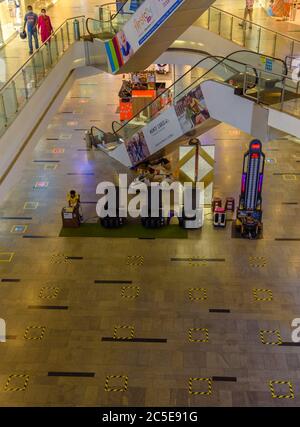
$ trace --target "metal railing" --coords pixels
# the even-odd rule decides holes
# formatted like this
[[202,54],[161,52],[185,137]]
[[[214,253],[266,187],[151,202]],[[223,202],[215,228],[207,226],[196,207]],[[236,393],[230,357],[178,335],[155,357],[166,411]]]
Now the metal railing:
[[[186,96],[193,96],[192,91],[201,90],[201,84],[206,81],[210,80],[233,87],[237,96],[243,96],[257,103],[266,105],[271,108],[277,109],[300,119],[300,80],[296,81],[286,75],[284,67],[282,72],[278,66],[277,68],[278,72],[270,72],[265,70],[260,64],[260,55],[253,52],[247,52],[256,56],[256,61],[253,57],[253,65],[247,64],[242,55],[248,51],[239,51],[229,55],[227,57],[207,56],[196,64],[156,98],[140,111],[129,122],[116,126],[117,122],[113,122],[112,127],[114,133],[123,139],[127,140],[149,122],[155,118],[162,111],[174,105]],[[198,67],[206,69],[197,77],[193,77],[192,73]]]
[[[133,116],[128,122],[121,124],[115,121],[112,124],[112,129],[114,133],[123,138],[128,138],[137,130],[151,120],[162,110],[172,105],[189,90],[192,90],[202,79],[206,79],[213,74],[217,76],[222,75],[223,80],[234,80],[236,85],[245,93],[257,86],[259,75],[267,80],[269,73],[264,71],[264,67],[260,60],[261,55],[251,51],[242,50],[231,53],[225,57],[212,55],[207,55],[195,64],[186,72],[181,76],[147,105]],[[284,61],[273,57],[273,67],[281,78],[283,80],[287,75],[287,70]],[[199,78],[196,74],[196,77],[192,74],[198,69],[205,69]],[[190,49],[180,48],[173,48],[169,50],[177,50],[183,52]],[[244,82],[245,70],[247,66],[247,79],[246,83]],[[244,90],[245,84],[247,84],[247,90]]]
[[86,24],[88,33],[95,37],[99,36],[102,38],[106,35],[110,36],[118,32],[131,17],[135,12],[138,8],[145,0],[136,0],[135,2],[131,0],[124,2],[119,1],[107,3],[103,5],[99,6],[99,19],[88,18]]
[[82,15],[70,18],[64,21],[48,39],[47,41],[40,46],[0,89],[0,135],[4,133],[6,129],[11,123],[33,95],[49,73],[55,66],[61,57],[65,52],[77,39],[74,29],[74,20],[77,19],[80,27],[81,34],[84,34],[85,28],[85,17]]
[[263,104],[294,116],[300,119],[300,79],[294,79],[285,75],[279,74],[272,72],[264,73],[261,71],[258,72],[258,78],[255,92],[247,92],[247,81],[248,65],[245,65],[244,74],[243,95],[257,103]]
[[245,48],[267,56],[271,56],[284,59],[288,57],[292,58],[300,56],[300,41],[284,34],[270,29],[251,21],[247,20],[218,8],[211,6],[202,16],[197,22],[197,24],[228,40],[233,42]]

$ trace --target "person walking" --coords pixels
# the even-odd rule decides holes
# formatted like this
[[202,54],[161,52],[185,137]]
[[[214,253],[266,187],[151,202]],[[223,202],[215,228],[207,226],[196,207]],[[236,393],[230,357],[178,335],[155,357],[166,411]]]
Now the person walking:
[[46,13],[46,9],[42,8],[44,9],[41,9],[41,13],[38,18],[38,28],[41,38],[42,43],[46,42],[53,32],[53,29],[52,24],[50,18]]
[[240,23],[239,26],[240,26],[245,29],[246,29],[246,22],[248,15],[250,22],[249,29],[252,29],[253,13],[254,4],[254,0],[246,0],[245,8],[244,13],[243,23]]
[[23,32],[25,32],[26,25],[27,27],[27,33],[29,49],[30,56],[33,52],[33,47],[32,38],[34,38],[35,46],[36,49],[40,48],[39,47],[37,28],[38,16],[33,12],[33,8],[30,4],[27,8],[27,13],[25,14]]

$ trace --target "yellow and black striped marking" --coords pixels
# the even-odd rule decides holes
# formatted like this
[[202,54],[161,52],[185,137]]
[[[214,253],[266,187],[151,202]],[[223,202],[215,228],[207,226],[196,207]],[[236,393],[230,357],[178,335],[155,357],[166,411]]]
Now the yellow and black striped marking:
[[[212,394],[212,379],[210,378],[190,378],[189,381],[189,394],[192,395],[207,395],[207,396]],[[206,383],[207,383],[207,390],[203,391],[198,391],[194,389],[195,383],[201,383],[199,382]]]
[[283,174],[282,176],[284,181],[295,181],[297,180],[297,176],[294,174]]
[[[116,375],[111,375],[106,377],[105,386],[105,391],[108,392],[126,392],[128,388],[128,376],[120,375],[114,376]],[[115,384],[118,383],[120,384]]]
[[121,290],[121,295],[123,298],[130,299],[135,299],[139,297],[140,291],[140,287],[138,286],[123,286]]
[[56,164],[51,163],[49,164],[45,164],[44,166],[44,170],[56,170],[58,165]]
[[[295,397],[292,383],[290,381],[286,381],[274,380],[269,382],[269,386],[271,391],[272,398],[281,399],[294,399]],[[285,385],[289,392],[289,394],[278,394],[275,389],[279,387],[277,386],[282,386],[280,385]]]
[[188,262],[189,266],[194,267],[203,267],[207,266],[207,260],[203,259],[202,260],[198,260],[193,258],[190,258]]
[[264,268],[267,264],[267,258],[263,256],[259,257],[257,256],[253,256],[255,257],[249,257],[249,265],[254,268]]
[[63,264],[63,263],[67,264],[71,262],[71,260],[66,256],[62,253],[56,253],[58,254],[53,254],[50,259],[51,264]]
[[202,301],[207,300],[207,290],[204,288],[190,288],[189,291],[189,299],[193,301]]
[[39,202],[25,202],[23,209],[26,210],[34,210],[38,208],[39,204]]
[[0,252],[0,263],[9,263],[11,262],[13,258],[15,253],[13,252]]
[[[9,391],[13,392],[20,391],[25,391],[28,385],[29,379],[29,375],[23,374],[14,374],[10,375],[4,387],[4,391]],[[23,382],[23,384],[17,385],[19,381],[17,380],[22,380]],[[14,385],[10,383],[15,382],[15,385]]]
[[[24,336],[24,339],[29,340],[41,340],[43,339],[45,334],[46,328],[45,326],[30,326],[26,328]],[[36,335],[35,332],[39,334]]]
[[267,289],[253,289],[253,295],[255,300],[258,301],[262,301],[266,302],[274,300],[273,299],[273,294],[271,290]]
[[[282,340],[281,335],[279,330],[261,330],[260,333],[260,338],[262,343],[266,345],[280,345],[282,344]],[[274,338],[273,339],[273,341],[270,337],[271,334]],[[275,342],[275,338],[276,336],[277,340]]]
[[124,340],[133,339],[135,335],[135,327],[130,325],[124,325],[119,326],[115,326],[114,328],[114,331],[113,338],[117,340],[124,339]]
[[[189,331],[188,335],[189,339],[189,342],[198,343],[207,343],[209,342],[209,338],[208,329],[206,328],[190,328]],[[200,332],[202,336],[200,339],[199,334],[200,336],[199,332]]]
[[56,287],[44,286],[46,287],[42,287],[39,294],[39,298],[43,299],[47,299],[49,300],[57,298],[57,297],[59,293],[60,289]]
[[144,264],[144,257],[139,255],[133,255],[131,256],[127,256],[127,260],[126,264],[132,266],[143,266]]

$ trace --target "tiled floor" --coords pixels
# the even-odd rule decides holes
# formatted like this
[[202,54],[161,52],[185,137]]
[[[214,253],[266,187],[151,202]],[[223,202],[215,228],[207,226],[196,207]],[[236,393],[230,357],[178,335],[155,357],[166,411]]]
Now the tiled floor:
[[[291,342],[291,321],[300,315],[300,294],[298,285],[300,273],[299,241],[276,241],[280,238],[300,238],[299,226],[300,152],[298,144],[286,139],[271,142],[263,146],[267,159],[263,196],[264,216],[264,240],[252,241],[231,238],[231,224],[224,230],[213,230],[209,214],[202,231],[190,232],[187,240],[159,240],[80,238],[58,238],[61,225],[61,209],[65,204],[66,192],[72,187],[79,191],[83,202],[97,202],[96,185],[104,179],[112,179],[114,173],[127,170],[100,152],[87,151],[83,140],[84,130],[94,123],[109,131],[111,121],[116,118],[118,78],[102,74],[77,81],[35,148],[17,184],[0,208],[0,318],[6,319],[8,340],[0,345],[0,405],[31,405],[186,406],[300,406],[300,348],[281,344]],[[226,125],[220,125],[201,138],[204,142],[216,143],[215,196],[239,196],[242,162],[250,137]],[[96,217],[95,205],[83,203],[85,218]],[[143,263],[128,265],[128,256],[143,256]],[[130,338],[126,340],[101,340],[108,337]],[[194,258],[205,258],[207,262],[190,261]],[[172,261],[172,258],[187,258],[184,262]]]
[[[88,17],[98,17],[98,11],[97,6],[108,2],[105,0],[92,0],[88,2],[83,2],[79,0],[58,0],[56,4],[49,9],[48,13],[51,18],[54,29],[58,28],[62,24],[65,19],[80,15],[84,15]],[[12,76],[22,65],[28,58],[27,40],[22,40],[17,36],[0,51],[0,58],[4,59],[5,65],[5,70],[1,66],[0,73],[0,86]],[[263,9],[256,7],[254,13],[254,22],[274,31],[285,34],[294,39],[299,41],[299,43],[295,43],[294,54],[300,54],[300,40],[299,25],[292,22],[282,22],[272,18],[268,17]],[[244,13],[245,0],[217,0],[214,4],[216,7],[242,18]],[[262,41],[261,46],[263,53],[272,55],[273,35],[263,32],[261,36]],[[290,50],[289,43],[279,37],[277,44],[276,56],[284,58]],[[251,32],[247,29],[246,36],[246,47],[250,49],[255,49],[257,44],[257,35],[254,30]],[[234,40],[239,44],[243,41],[243,32],[238,26],[237,21],[234,26]],[[228,32],[230,27],[228,19],[228,25],[222,26],[224,32],[223,36],[228,39]],[[212,28],[213,32],[217,24],[217,15],[216,15]],[[198,21],[202,26],[204,21],[206,26],[206,18],[203,18]]]

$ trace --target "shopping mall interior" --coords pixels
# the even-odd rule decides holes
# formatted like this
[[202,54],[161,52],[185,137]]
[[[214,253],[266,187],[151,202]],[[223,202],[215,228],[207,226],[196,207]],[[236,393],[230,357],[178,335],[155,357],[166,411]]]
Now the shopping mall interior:
[[[39,0],[31,2],[36,22],[28,22],[28,0],[0,2],[0,296],[0,407],[296,407],[300,405],[300,264],[298,216],[300,210],[300,1],[228,0],[128,0],[108,2],[104,0]],[[157,216],[150,210],[154,189],[165,184],[179,183],[185,196],[189,185],[193,198],[193,216],[183,200],[179,215],[173,199],[167,213],[160,197]],[[117,195],[128,191],[128,203],[146,188],[147,210],[134,217]],[[108,200],[100,213],[99,202],[111,192],[98,189],[106,183],[113,187],[117,206],[110,212]],[[39,44],[29,54],[32,31],[37,33]],[[42,39],[44,22],[53,23],[46,40]],[[120,176],[126,177],[129,188],[122,187]],[[45,8],[48,21],[39,13]]]

